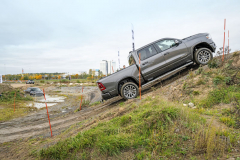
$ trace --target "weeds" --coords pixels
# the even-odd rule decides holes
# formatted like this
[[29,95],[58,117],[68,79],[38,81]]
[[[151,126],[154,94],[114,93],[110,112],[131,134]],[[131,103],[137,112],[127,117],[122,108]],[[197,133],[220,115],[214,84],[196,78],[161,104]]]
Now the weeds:
[[207,83],[202,79],[198,79],[198,82],[197,80],[196,85],[203,85]]
[[[14,96],[15,98],[15,99],[16,102],[21,101],[31,101],[34,99],[30,96],[24,96],[23,92],[22,92],[19,90],[11,90],[13,91],[9,91],[3,92],[1,98],[0,97],[0,102],[8,102],[13,103],[14,101]],[[16,98],[15,96],[15,92],[16,94]]]
[[206,153],[206,158],[209,159],[216,153],[221,154],[225,153],[224,152],[227,148],[228,147],[224,141],[222,140],[220,135],[217,135],[217,134],[219,131],[220,130],[210,124],[206,130],[205,127],[204,127],[198,131],[198,132],[195,136],[195,152],[198,153]]
[[212,59],[212,60],[208,62],[208,67],[211,68],[219,68],[221,63],[219,59],[216,58]]
[[[176,124],[180,125],[185,125],[193,130],[197,128],[197,122],[201,122],[201,118],[195,113],[188,113],[189,111],[158,99],[154,99],[153,101],[146,101],[137,108],[121,117],[117,117],[107,122],[100,123],[95,127],[89,130],[80,133],[75,137],[62,141],[51,147],[41,150],[40,153],[41,158],[65,159],[66,157],[73,156],[75,152],[81,152],[77,155],[81,155],[84,150],[89,149],[94,149],[94,153],[89,153],[92,155],[96,155],[100,154],[113,156],[120,153],[121,151],[132,148],[143,148],[142,152],[136,155],[136,158],[146,157],[150,158],[152,155],[147,153],[155,152],[155,156],[164,154],[170,156],[169,151],[173,143],[175,147],[175,154],[186,154],[186,150],[182,151],[180,147],[184,141],[189,140],[191,136],[187,134],[181,137],[179,137],[174,133],[172,129]],[[175,141],[180,142],[175,144]],[[181,122],[178,120],[181,119]]]
[[95,106],[102,103],[100,102],[102,101],[98,101],[93,103],[89,106]]
[[193,95],[199,95],[201,93],[198,91],[193,91]]
[[217,85],[223,82],[224,81],[224,77],[219,75],[220,76],[216,76],[213,80],[213,84],[216,85]]
[[227,125],[227,126],[231,127],[235,127],[236,123],[235,120],[230,117],[224,117],[224,116],[220,118],[220,121]]
[[196,75],[198,75],[202,73],[203,72],[203,68],[201,67],[199,67],[196,72]]
[[240,93],[239,95],[240,89],[240,87],[236,86],[231,86],[227,87],[217,88],[210,92],[209,93],[206,99],[204,99],[199,102],[199,106],[204,107],[210,108],[214,105],[221,103],[229,104],[232,100],[233,102],[233,97],[235,96],[239,98],[240,98]]
[[235,51],[234,53],[233,51],[233,57],[236,57],[240,55],[240,52],[239,51]]
[[45,83],[45,81],[44,80],[40,80],[40,83]]

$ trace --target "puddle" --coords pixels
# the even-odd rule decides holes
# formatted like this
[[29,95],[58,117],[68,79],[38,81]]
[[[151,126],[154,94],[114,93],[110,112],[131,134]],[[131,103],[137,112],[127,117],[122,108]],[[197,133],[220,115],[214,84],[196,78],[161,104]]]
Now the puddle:
[[[53,106],[59,103],[60,102],[64,102],[64,100],[66,97],[54,95],[46,95],[46,99],[47,105],[48,107]],[[43,96],[39,97],[33,97],[34,99],[34,101],[27,104],[27,106],[31,107],[35,107],[39,109],[45,107],[46,107],[45,102],[45,100]]]
[[[34,102],[29,104],[26,106],[31,107],[35,107],[39,109],[45,107],[46,107],[45,103],[40,103]],[[57,104],[58,103],[47,103],[48,108],[49,107]]]
[[[56,103],[60,102],[64,102],[64,100],[66,97],[55,95],[50,95],[52,96],[48,95],[44,95],[46,96],[46,102],[51,103],[58,102]],[[34,101],[37,102],[45,102],[45,100],[43,96],[41,97],[34,97]]]

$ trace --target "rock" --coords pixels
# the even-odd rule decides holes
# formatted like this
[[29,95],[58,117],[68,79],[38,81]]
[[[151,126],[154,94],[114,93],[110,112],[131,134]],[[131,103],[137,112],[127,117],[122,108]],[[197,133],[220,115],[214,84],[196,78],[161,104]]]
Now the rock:
[[173,131],[176,133],[177,133],[181,130],[178,128],[177,128]]
[[187,104],[183,104],[183,106],[187,106]]
[[188,105],[190,106],[188,107],[194,107],[194,105],[191,101]]

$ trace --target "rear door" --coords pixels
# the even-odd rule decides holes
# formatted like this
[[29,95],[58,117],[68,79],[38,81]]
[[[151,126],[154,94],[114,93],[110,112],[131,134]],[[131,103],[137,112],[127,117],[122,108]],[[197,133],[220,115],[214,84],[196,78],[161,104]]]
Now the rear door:
[[163,55],[160,50],[156,50],[154,46],[152,45],[150,45],[146,47],[142,49],[140,49],[137,53],[139,58],[139,55],[141,55],[141,71],[143,76],[145,80],[149,81],[153,79],[161,74],[161,67],[165,64],[165,60]]
[[159,47],[162,51],[163,55],[165,59],[166,65],[167,66],[165,70],[167,71],[177,67],[185,63],[185,60],[184,60],[187,56],[189,52],[188,51],[184,43],[183,43],[179,41],[179,44],[176,44],[175,41],[177,39],[165,39],[160,41],[156,43],[155,42],[155,46]]

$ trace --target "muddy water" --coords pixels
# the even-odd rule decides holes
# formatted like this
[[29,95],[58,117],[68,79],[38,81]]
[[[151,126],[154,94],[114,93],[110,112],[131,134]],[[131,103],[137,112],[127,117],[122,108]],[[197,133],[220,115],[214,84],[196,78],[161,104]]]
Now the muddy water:
[[[46,97],[47,105],[49,106],[48,110],[51,121],[51,125],[53,129],[53,133],[54,135],[58,134],[65,128],[77,122],[79,122],[87,118],[91,118],[102,111],[102,105],[99,109],[85,105],[83,105],[80,112],[75,112],[80,106],[80,101],[79,96],[83,94],[85,98],[89,98],[93,102],[97,101],[100,97],[99,89],[96,87],[85,87],[82,94],[82,87],[53,87],[46,89],[47,94]],[[0,143],[6,142],[37,135],[42,135],[50,136],[49,127],[48,115],[45,106],[45,101],[43,96],[39,97],[33,97],[35,100],[27,105],[39,108],[45,107],[43,109],[34,110],[30,111],[28,115],[10,120],[5,122],[0,122]],[[66,97],[60,95],[67,95],[67,99]],[[1,147],[0,149],[0,155],[1,153]],[[107,110],[107,105],[105,107]]]
[[96,102],[96,101],[100,101],[102,99],[101,94],[101,93],[98,88],[99,87],[93,86],[83,86],[83,90],[82,91],[82,86],[75,86],[73,87],[57,87],[54,89],[52,91],[57,93],[69,95],[82,95],[82,94],[84,95],[84,99],[90,102],[90,104]]
[[[66,97],[55,95],[44,95],[46,96],[46,100],[47,104],[48,107],[53,106],[61,102],[64,102],[64,100]],[[45,100],[43,96],[39,96],[41,97],[33,97],[34,99],[34,101],[27,104],[27,106],[31,107],[35,107],[39,109],[45,107],[46,107],[45,102]]]

